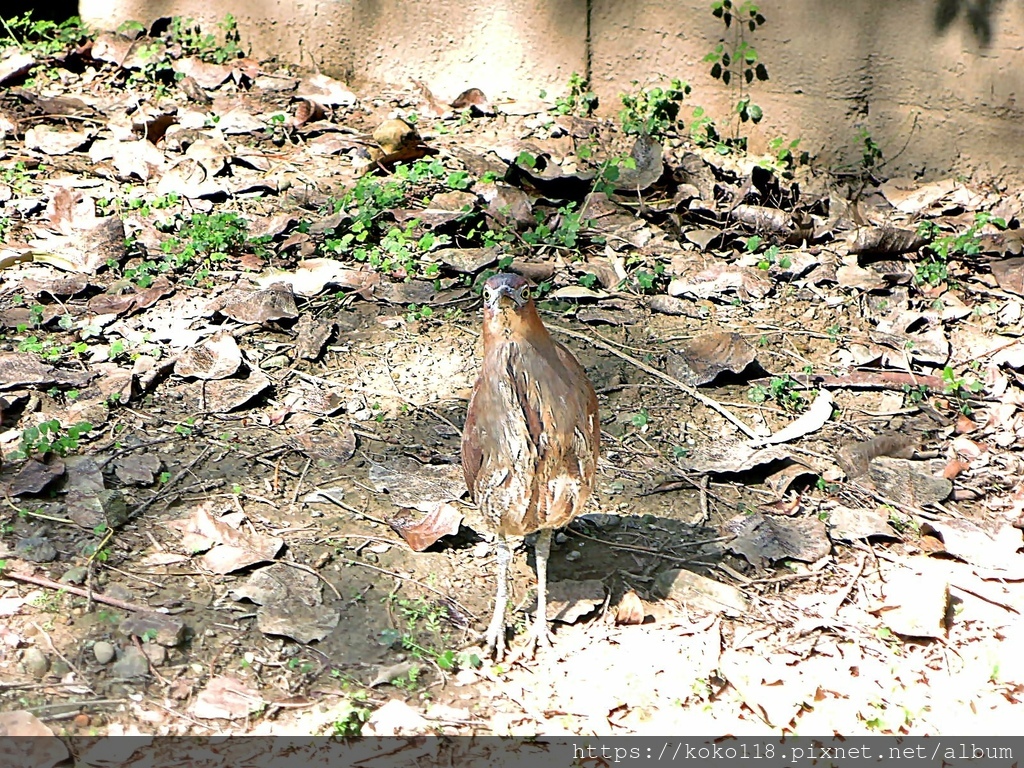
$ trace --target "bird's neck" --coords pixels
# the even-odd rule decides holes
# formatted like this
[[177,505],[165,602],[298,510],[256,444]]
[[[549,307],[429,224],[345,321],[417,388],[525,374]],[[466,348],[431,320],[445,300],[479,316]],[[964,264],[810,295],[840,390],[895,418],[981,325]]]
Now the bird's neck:
[[496,348],[509,342],[527,343],[537,346],[553,344],[549,333],[541,321],[536,311],[531,305],[518,311],[506,310],[489,311],[485,313],[483,327],[484,351]]

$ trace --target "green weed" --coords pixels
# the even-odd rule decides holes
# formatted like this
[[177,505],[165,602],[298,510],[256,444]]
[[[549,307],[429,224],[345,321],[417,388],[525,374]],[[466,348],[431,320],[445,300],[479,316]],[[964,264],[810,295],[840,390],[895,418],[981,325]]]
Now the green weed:
[[773,401],[786,410],[794,412],[801,412],[807,407],[808,403],[804,396],[797,388],[797,383],[788,375],[771,378],[767,386],[756,384],[751,386],[748,391],[748,399],[754,403],[763,403],[769,400]]
[[958,234],[942,235],[940,227],[933,221],[923,221],[918,225],[917,234],[929,242],[924,246],[925,259],[916,265],[914,279],[917,284],[927,283],[935,287],[948,279],[948,265],[950,261],[959,257],[978,255],[981,251],[981,229],[986,225],[990,224],[998,229],[1005,229],[1007,225],[1005,220],[986,212],[975,213],[974,222],[965,230]]
[[80,437],[93,429],[89,422],[81,422],[64,429],[57,418],[23,429],[18,449],[7,455],[7,459],[18,460],[34,456],[41,458],[49,454],[65,456],[78,450]]
[[574,115],[582,117],[588,117],[593,114],[598,104],[598,98],[594,92],[589,89],[589,83],[579,73],[573,72],[568,82],[565,95],[557,98],[555,102],[555,111],[563,115]]
[[7,19],[0,17],[0,24],[3,28],[5,35],[0,37],[0,49],[15,46],[42,56],[48,56],[60,53],[79,43],[88,36],[89,30],[76,15],[58,23],[46,19],[32,20],[31,11]]
[[628,135],[646,135],[656,138],[664,137],[669,131],[677,130],[678,117],[683,100],[691,91],[690,85],[679,79],[672,79],[667,89],[659,86],[647,89],[639,88],[639,81],[632,81],[635,91],[631,93],[621,93],[620,97],[623,107],[619,115],[623,130]]
[[243,56],[244,52],[240,46],[240,38],[235,17],[229,13],[216,25],[218,33],[204,32],[194,19],[177,16],[172,18],[170,29],[170,39],[181,46],[183,55],[196,57],[208,62],[221,64]]

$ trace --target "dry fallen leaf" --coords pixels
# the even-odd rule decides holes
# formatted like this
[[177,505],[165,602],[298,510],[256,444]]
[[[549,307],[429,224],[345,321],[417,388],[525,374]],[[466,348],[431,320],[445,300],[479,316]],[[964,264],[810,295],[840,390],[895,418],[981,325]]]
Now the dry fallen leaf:
[[444,536],[458,533],[464,515],[451,503],[439,503],[425,515],[416,520],[412,514],[412,510],[404,510],[387,520],[389,526],[407,542],[413,551],[422,552]]
[[622,597],[616,610],[615,623],[619,625],[634,625],[643,624],[645,617],[644,605],[634,590],[629,590]]

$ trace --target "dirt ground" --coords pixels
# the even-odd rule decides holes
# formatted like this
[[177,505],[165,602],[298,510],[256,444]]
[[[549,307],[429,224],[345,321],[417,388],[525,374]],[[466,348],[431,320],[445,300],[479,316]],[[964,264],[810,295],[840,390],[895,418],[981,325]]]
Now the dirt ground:
[[[1020,471],[1022,282],[1017,280],[1021,199],[991,183],[895,180],[720,152],[670,131],[653,166],[614,122],[565,115],[533,101],[491,106],[482,95],[452,109],[415,87],[356,94],[327,79],[238,59],[215,64],[170,48],[163,54],[186,78],[134,78],[132,39],[109,36],[69,52],[35,54],[32,69],[3,74],[3,249],[0,253],[0,442],[5,510],[0,551],[0,715],[26,713],[57,734],[361,733],[530,734],[1013,734],[1024,689]],[[595,491],[585,513],[556,536],[551,561],[553,648],[535,658],[492,663],[479,648],[495,592],[495,541],[466,499],[459,461],[460,430],[480,359],[479,282],[499,268],[521,271],[538,283],[544,323],[583,363],[599,395],[603,445]],[[524,638],[536,576],[529,537],[513,560],[514,647]],[[630,153],[654,180],[601,187],[601,158]],[[396,116],[416,125],[391,143]],[[396,199],[380,192],[388,181],[404,185]],[[422,529],[430,514],[450,533]]]

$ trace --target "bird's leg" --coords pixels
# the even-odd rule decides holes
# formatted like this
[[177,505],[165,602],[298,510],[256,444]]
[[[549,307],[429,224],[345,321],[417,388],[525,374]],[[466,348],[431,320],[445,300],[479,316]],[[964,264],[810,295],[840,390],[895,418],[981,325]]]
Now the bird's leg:
[[499,661],[503,658],[505,651],[505,639],[506,629],[505,616],[508,600],[508,580],[511,557],[511,550],[504,534],[499,533],[497,547],[498,583],[494,612],[487,630],[485,638],[486,645],[485,650],[488,655],[493,654],[495,661]]
[[552,533],[552,529],[543,529],[538,534],[535,544],[535,554],[537,577],[537,606],[533,632],[530,641],[530,647],[535,650],[538,646],[545,648],[550,647],[550,639],[548,631],[546,603],[546,597],[547,565],[549,556]]

